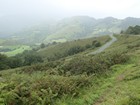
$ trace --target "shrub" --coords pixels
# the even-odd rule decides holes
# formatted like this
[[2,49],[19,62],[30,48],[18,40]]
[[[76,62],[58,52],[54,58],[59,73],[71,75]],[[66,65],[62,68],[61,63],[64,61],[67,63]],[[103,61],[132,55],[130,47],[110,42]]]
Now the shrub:
[[34,65],[24,67],[20,69],[20,72],[26,73],[30,74],[37,71],[44,71],[51,70],[62,64],[62,61],[53,61],[45,63],[32,64]]
[[24,61],[24,65],[29,65],[37,63],[41,62],[39,63],[43,62],[43,60],[41,56],[33,54],[27,54],[26,56],[25,54]]
[[8,57],[6,55],[0,54],[0,70],[6,69],[10,68],[8,64]]
[[[44,76],[38,79],[34,79],[32,82],[32,77],[26,77],[29,78],[21,81],[23,82],[19,83],[18,77],[17,79],[14,79],[14,83],[11,89],[9,85],[12,83],[9,83],[2,88],[1,87],[0,98],[4,98],[4,104],[9,105],[54,105],[55,101],[65,95],[66,96],[77,97],[75,96],[79,95],[79,89],[85,87],[89,86],[91,84],[90,79],[89,77],[83,75],[79,76],[64,77],[62,76],[45,76],[41,75]],[[19,77],[20,79],[20,76]]]
[[77,75],[85,73],[89,75],[94,73],[95,74],[103,74],[107,71],[108,71],[111,66],[117,64],[122,64],[126,62],[127,62],[127,61],[129,57],[123,52],[119,52],[113,51],[115,52],[110,52],[109,54],[109,52],[104,54],[100,54],[93,57],[93,58],[85,56],[81,56],[73,59],[61,66],[60,69],[62,69],[64,74],[66,75],[68,71],[70,74],[71,75]]
[[8,60],[8,64],[10,68],[14,68],[23,66],[23,63],[21,58],[15,57],[10,57]]
[[101,43],[100,42],[96,42],[95,45],[95,47],[100,47],[101,45]]
[[85,47],[85,49],[91,48],[93,46],[89,44],[86,44]]
[[127,105],[140,105],[140,98],[136,97],[130,97],[129,101]]
[[74,75],[83,74],[84,72],[88,74],[89,74],[90,71],[93,70],[92,61],[93,60],[88,57],[82,57],[84,56],[80,57],[77,57],[73,59],[69,62],[64,65],[63,65],[61,69],[64,70],[64,74],[67,74],[65,73],[70,72],[70,75]]
[[84,51],[84,48],[80,46],[75,46],[71,48],[70,48],[67,53],[69,54],[67,55],[73,55],[78,53]]
[[140,98],[139,98],[135,96],[129,96],[128,98],[121,101],[120,104],[123,105],[140,105]]

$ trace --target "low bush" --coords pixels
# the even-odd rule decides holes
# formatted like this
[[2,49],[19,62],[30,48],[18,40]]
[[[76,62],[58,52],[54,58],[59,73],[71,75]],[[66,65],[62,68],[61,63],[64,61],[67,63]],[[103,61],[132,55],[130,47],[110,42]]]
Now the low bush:
[[139,98],[135,96],[130,96],[126,99],[124,99],[118,104],[125,105],[140,105],[140,98]]
[[32,74],[34,72],[38,71],[42,71],[53,70],[51,69],[55,68],[63,63],[62,61],[49,61],[51,62],[44,63],[40,63],[29,66],[26,66],[22,68],[18,71],[20,71],[20,73],[25,73]]
[[116,51],[112,52],[103,54],[96,55],[95,57],[81,56],[73,59],[63,65],[62,65],[60,69],[62,69],[64,74],[66,75],[68,71],[71,75],[77,75],[85,73],[89,75],[94,73],[97,74],[103,74],[107,71],[108,71],[111,66],[117,64],[122,64],[126,62],[127,62],[128,58],[129,58],[128,55],[127,55],[123,52],[117,52]]
[[130,97],[129,101],[127,105],[140,105],[140,98],[136,97]]
[[91,84],[90,80],[91,81],[89,77],[83,75],[79,76],[72,76],[68,77],[58,76],[43,76],[38,79],[33,79],[32,81],[32,77],[25,77],[25,74],[23,78],[27,78],[23,80],[22,81],[20,84],[18,78],[20,78],[20,77],[16,78],[12,77],[14,78],[14,82],[10,81],[8,81],[7,85],[4,85],[1,89],[0,99],[2,99],[4,104],[9,105],[54,105],[55,101],[63,96],[77,97],[75,96],[79,95],[79,89],[85,87],[89,86]]

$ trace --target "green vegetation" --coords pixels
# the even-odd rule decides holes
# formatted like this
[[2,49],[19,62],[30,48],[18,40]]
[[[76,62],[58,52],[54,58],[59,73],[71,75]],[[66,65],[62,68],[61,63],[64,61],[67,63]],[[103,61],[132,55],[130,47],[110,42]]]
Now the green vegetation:
[[[13,69],[8,70],[0,71],[0,104],[13,105],[35,105],[33,104],[42,105],[94,105],[92,104],[98,105],[102,104],[111,105],[140,105],[140,99],[139,86],[140,88],[139,80],[140,74],[139,70],[140,64],[139,60],[140,58],[139,52],[140,52],[140,36],[133,36],[123,35],[118,37],[118,41],[117,41],[103,52],[99,54],[95,55],[85,55],[82,53],[77,54],[73,53],[70,57],[64,57],[63,59],[59,59],[52,61],[42,63],[34,64],[34,62],[29,66]],[[68,49],[72,48],[73,50],[70,52],[80,52],[79,49],[85,47],[90,48],[86,50],[83,50],[84,52],[93,50],[95,43],[93,39],[89,42],[89,38],[88,41],[84,40],[77,41],[73,42],[73,46],[71,47],[68,46]],[[66,42],[68,43],[52,45],[37,52],[40,54],[42,50],[45,54],[46,49],[51,49],[52,53],[56,51],[60,51],[64,52],[59,46],[65,45],[71,42]],[[34,55],[33,52],[28,51],[18,55],[20,57],[24,57],[29,54]],[[107,39],[104,41],[100,41],[103,40],[99,38],[95,39],[102,44],[106,42],[109,38],[103,37]],[[5,58],[4,54],[1,58]],[[53,50],[54,48],[58,48],[58,49]],[[31,58],[28,55],[27,58]],[[82,43],[85,41],[87,43]]]
[[[140,25],[140,19],[138,18],[134,18],[130,17],[120,20],[122,19],[118,19],[111,17],[109,17],[101,19],[95,19],[91,17],[85,16],[74,16],[76,17],[66,18],[59,21],[55,21],[51,22],[51,21],[41,24],[34,26],[30,28],[16,33],[14,32],[13,34],[8,32],[8,29],[5,29],[2,25],[1,31],[3,31],[2,28],[8,35],[8,33],[14,37],[10,38],[3,43],[6,44],[8,43],[9,45],[14,44],[26,44],[30,45],[38,43],[42,43],[57,42],[64,42],[77,39],[89,38],[95,36],[99,36],[111,34],[116,33],[120,33],[121,30],[125,30],[130,26]],[[4,34],[3,35],[1,34],[0,36],[3,36]],[[5,22],[7,22],[6,19]],[[15,24],[14,24],[15,26],[17,25]],[[17,29],[20,27],[16,28]]]
[[39,55],[42,56],[43,56],[44,60],[47,61],[47,60],[50,61],[55,60],[66,57],[72,55],[76,54],[80,52],[86,51],[90,50],[88,51],[95,49],[100,46],[104,44],[110,40],[110,37],[108,36],[105,36],[101,37],[96,37],[85,39],[79,39],[74,41],[70,41],[63,43],[58,43],[58,44],[56,43],[53,45],[47,47],[38,51]]
[[24,65],[30,65],[35,64],[39,62],[43,62],[43,61],[42,57],[37,55],[38,54],[33,53],[31,54],[25,54],[24,59]]
[[31,47],[26,45],[15,45],[13,46],[2,46],[4,47],[0,48],[0,52],[3,54],[6,54],[8,56],[13,56],[17,54],[21,53],[26,50],[31,50]]
[[[29,46],[19,46],[21,45],[13,46],[6,46],[2,49],[0,50],[4,50],[5,47],[6,52],[4,52],[5,55],[1,55],[1,56],[5,56],[5,60],[1,60],[1,62],[3,65],[0,70],[10,68],[14,68],[22,66],[30,65],[43,62],[43,61],[47,59],[47,61],[51,61],[58,60],[58,59],[73,55],[84,51],[88,49],[92,49],[97,47],[99,47],[95,45],[98,43],[99,43],[103,44],[109,40],[109,37],[108,36],[96,38],[89,39],[85,39],[72,41],[64,43],[58,43],[54,42],[51,44],[46,45],[43,43],[38,47],[33,48],[33,50],[25,50],[25,48],[23,47],[27,47]],[[10,56],[9,54],[12,54],[16,56],[8,57],[6,55]],[[39,52],[45,52],[46,55],[44,55],[41,53]],[[23,53],[20,54],[20,48]],[[48,51],[51,52],[51,57],[48,52]],[[88,44],[88,48],[87,46]],[[67,46],[68,45],[70,46]],[[63,50],[60,50],[61,49]]]
[[26,50],[31,50],[30,46],[23,45],[19,46],[7,46],[3,48],[9,50],[9,51],[2,52],[2,53],[7,55],[8,56],[13,56],[17,54],[21,53]]
[[126,31],[121,31],[121,33],[128,34],[139,35],[140,33],[140,26],[137,25],[133,27],[131,26],[130,25]]
[[43,62],[43,61],[42,57],[33,52],[32,54],[27,53],[23,52],[26,53],[22,55],[18,55],[13,57],[7,57],[6,55],[0,54],[0,62],[1,60],[0,65],[0,70],[14,68],[23,66],[30,65]]
[[[139,88],[138,88],[140,85],[139,81],[140,79],[140,73],[139,69],[140,65],[137,65],[133,64],[131,65],[126,65],[122,68],[121,68],[123,72],[119,75],[116,77],[114,81],[115,81],[114,86],[113,85],[110,89],[109,87],[109,91],[105,92],[103,97],[104,97],[101,102],[97,102],[101,105],[107,104],[108,105],[113,105],[111,104],[116,105],[139,105],[140,103],[140,97]],[[119,68],[114,68],[114,70],[119,70]]]

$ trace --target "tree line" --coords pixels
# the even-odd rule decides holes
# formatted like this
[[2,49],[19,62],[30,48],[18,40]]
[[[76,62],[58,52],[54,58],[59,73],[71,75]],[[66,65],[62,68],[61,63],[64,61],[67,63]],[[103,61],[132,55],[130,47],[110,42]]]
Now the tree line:
[[34,52],[35,53],[31,53],[31,50],[29,54],[28,50],[26,53],[26,51],[22,54],[21,54],[11,57],[9,57],[3,54],[0,54],[0,70],[6,69],[15,68],[23,66],[32,65],[32,64],[39,63],[43,62],[43,61],[42,57],[38,55]]
[[136,35],[140,34],[140,26],[136,25],[137,26],[129,26],[127,30],[125,31],[124,32],[122,29],[121,34],[132,34]]
[[[0,70],[8,69],[12,68],[23,67],[21,66],[26,66],[39,63],[43,63],[44,61],[43,57],[37,53],[37,50],[33,50],[35,49],[29,51],[25,51],[21,54],[18,54],[12,57],[9,57],[3,54],[0,54]],[[54,53],[54,55],[49,57],[47,57],[48,62],[50,61],[54,61],[59,59],[62,58],[76,54],[84,51],[90,48],[100,47],[101,45],[101,43],[99,41],[95,40],[90,44],[88,44],[82,47],[83,46],[76,45],[72,47],[71,47],[66,51],[63,53]],[[40,46],[40,48],[45,48],[46,46],[46,45],[42,43]]]

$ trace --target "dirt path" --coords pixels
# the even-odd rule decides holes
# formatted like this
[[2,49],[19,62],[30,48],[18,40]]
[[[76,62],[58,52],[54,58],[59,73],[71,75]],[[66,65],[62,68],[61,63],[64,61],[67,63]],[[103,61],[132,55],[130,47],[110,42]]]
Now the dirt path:
[[110,36],[112,40],[108,42],[95,51],[88,54],[90,55],[94,55],[102,52],[107,48],[111,46],[116,40],[117,42],[117,38],[112,35],[108,35]]

